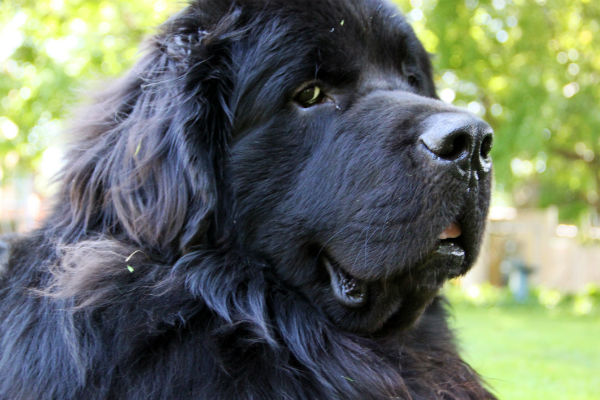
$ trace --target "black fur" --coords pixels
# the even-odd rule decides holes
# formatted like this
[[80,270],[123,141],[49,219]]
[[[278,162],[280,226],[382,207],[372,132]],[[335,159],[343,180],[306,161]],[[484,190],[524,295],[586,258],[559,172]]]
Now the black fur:
[[[52,213],[42,228],[24,237],[5,239],[0,256],[0,399],[492,399],[475,372],[460,359],[446,321],[445,305],[436,291],[451,274],[439,259],[429,256],[445,226],[459,219],[467,257],[457,274],[465,272],[476,256],[489,199],[489,174],[476,181],[464,181],[432,166],[415,151],[422,121],[432,114],[456,111],[436,100],[428,57],[409,26],[393,7],[378,0],[197,0],[165,24],[131,72],[97,99],[73,130],[75,140],[60,180],[62,185]],[[360,307],[347,307],[334,298],[325,258],[368,286],[368,302]],[[327,95],[315,107],[301,107],[297,90],[314,79]]]

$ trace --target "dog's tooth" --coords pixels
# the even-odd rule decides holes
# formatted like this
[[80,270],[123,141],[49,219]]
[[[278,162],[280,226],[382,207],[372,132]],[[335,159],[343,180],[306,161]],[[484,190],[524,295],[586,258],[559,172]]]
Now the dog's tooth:
[[348,307],[354,308],[362,306],[366,302],[367,292],[367,284],[353,277],[339,267],[333,265],[331,261],[327,257],[323,257],[323,262],[330,276],[330,283],[331,289],[335,297],[343,304]]

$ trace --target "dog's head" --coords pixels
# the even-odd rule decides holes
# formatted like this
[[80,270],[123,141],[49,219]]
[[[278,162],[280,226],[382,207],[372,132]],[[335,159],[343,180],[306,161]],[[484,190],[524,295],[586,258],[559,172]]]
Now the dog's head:
[[[168,22],[146,56],[119,88],[127,93],[107,97],[114,113],[103,121],[102,134],[89,136],[90,148],[74,150],[81,165],[66,176],[76,217],[92,229],[98,226],[125,234],[139,243],[176,247],[178,252],[201,245],[231,240],[242,251],[267,259],[279,277],[297,290],[340,327],[361,333],[411,326],[446,279],[465,273],[477,256],[490,196],[492,132],[487,124],[469,113],[445,104],[436,98],[429,58],[408,24],[394,7],[379,0],[243,0],[233,1],[199,0]],[[76,207],[88,202],[98,203],[95,208]]]
[[396,328],[410,326],[446,279],[466,273],[477,254],[489,202],[491,129],[483,120],[436,100],[428,56],[397,9],[377,1],[337,1],[298,6],[282,6],[264,11],[267,17],[253,41],[239,47],[239,85],[235,86],[236,110],[233,139],[228,167],[237,206],[236,224],[244,235],[243,244],[267,256],[286,281],[299,288],[340,326],[357,331],[378,331],[387,323]]

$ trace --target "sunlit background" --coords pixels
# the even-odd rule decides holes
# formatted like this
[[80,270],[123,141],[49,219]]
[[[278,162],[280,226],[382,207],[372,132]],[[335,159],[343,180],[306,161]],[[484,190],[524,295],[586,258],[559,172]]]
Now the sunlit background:
[[[453,303],[456,325],[465,355],[503,399],[600,399],[600,144],[600,2],[592,0],[397,0],[428,51],[433,54],[439,98],[466,108],[490,122],[496,132],[493,154],[495,165],[494,199],[485,245],[477,265],[468,276],[447,286],[447,293]],[[182,2],[162,0],[22,0],[0,2],[0,233],[21,232],[34,228],[47,211],[53,190],[52,177],[60,168],[65,139],[61,136],[69,114],[84,92],[125,71],[138,58],[139,43],[173,12],[183,6]]]

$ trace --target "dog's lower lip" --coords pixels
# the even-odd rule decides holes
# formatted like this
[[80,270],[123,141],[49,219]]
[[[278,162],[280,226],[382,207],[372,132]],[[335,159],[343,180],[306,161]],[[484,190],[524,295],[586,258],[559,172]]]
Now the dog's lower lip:
[[464,258],[466,254],[465,249],[461,246],[454,242],[449,240],[443,240],[438,245],[434,252],[440,255],[450,257],[457,257]]
[[466,257],[466,250],[460,245],[451,240],[442,240],[434,250],[428,262],[432,262],[437,265],[443,266],[444,271],[447,278],[453,278],[461,275],[465,272],[464,265]]
[[354,308],[359,307],[365,304],[367,300],[367,283],[350,275],[339,267],[326,256],[321,258],[322,259],[330,278],[331,289],[336,299],[345,306]]

